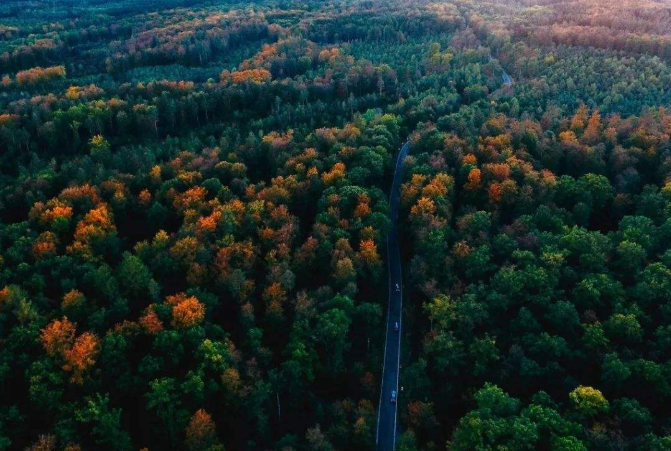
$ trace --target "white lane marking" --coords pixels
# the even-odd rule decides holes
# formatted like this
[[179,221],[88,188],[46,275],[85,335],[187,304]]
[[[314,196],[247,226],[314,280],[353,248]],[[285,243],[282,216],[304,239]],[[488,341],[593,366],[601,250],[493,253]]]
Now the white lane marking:
[[[382,409],[382,402],[384,394],[384,376],[386,369],[386,364],[387,344],[389,331],[389,327],[391,323],[390,312],[391,314],[391,299],[393,295],[392,286],[389,252],[389,234],[387,234],[388,272],[388,314],[387,316],[388,322],[386,326],[382,376],[380,397],[377,422],[376,435],[376,448],[379,442],[379,428]],[[399,268],[401,272],[401,276],[399,285],[401,288],[400,301],[398,341],[396,376],[396,390],[398,394],[399,372],[400,366],[402,315],[402,266],[399,261]],[[404,153],[403,148],[407,146],[409,150],[409,138],[401,148],[397,160],[395,168],[395,172],[389,199],[389,204],[391,205],[396,179],[401,161],[401,157]],[[392,451],[395,450],[397,417],[397,407],[394,403],[394,417],[393,440]],[[398,225],[395,217],[394,219],[396,224],[397,241],[398,246]],[[400,249],[399,251],[399,258],[400,260]]]
[[[392,287],[390,267],[389,248],[389,235],[388,233],[386,242],[387,246],[388,278],[388,302],[387,323],[385,329],[385,337],[383,361],[383,370],[381,376],[381,390],[378,410],[376,432],[376,448],[379,442],[379,431],[380,419],[382,411],[382,401],[384,393],[384,376],[386,369],[386,360],[389,324],[391,309]],[[392,188],[389,199],[389,203],[391,206],[391,200],[393,195],[396,176],[396,172],[398,169],[398,160],[402,152],[402,146],[396,161],[394,177],[392,183]]]
[[[388,333],[388,327],[389,323],[387,323],[385,329],[385,340],[384,347],[383,366],[383,370],[381,376],[381,389],[380,396],[377,419],[376,436],[376,449],[379,442],[379,433],[380,419],[382,412],[382,403],[384,392],[384,378],[386,362],[387,347]],[[389,321],[391,310],[391,278],[389,260],[389,237],[387,234],[388,272],[388,305],[387,320]]]
[[[399,324],[398,339],[396,375],[396,392],[399,393],[398,388],[400,373],[401,336],[402,326],[402,309],[403,287],[402,266],[400,260],[400,251],[398,235],[398,223],[396,223],[396,230],[398,258],[398,265],[400,273],[399,282],[400,289],[399,312]],[[397,418],[397,406],[395,403],[394,408],[394,417],[393,440],[392,451],[395,451]],[[406,143],[408,149],[409,151],[409,143]],[[399,204],[400,202],[400,192],[399,194]]]

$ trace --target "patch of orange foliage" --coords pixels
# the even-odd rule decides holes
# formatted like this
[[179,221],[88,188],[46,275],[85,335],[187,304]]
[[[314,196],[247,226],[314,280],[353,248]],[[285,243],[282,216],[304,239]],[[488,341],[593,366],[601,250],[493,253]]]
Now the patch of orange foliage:
[[54,254],[56,251],[57,239],[56,235],[51,232],[44,232],[38,237],[36,241],[33,245],[32,252],[36,259],[38,259],[50,254]]
[[439,173],[422,189],[422,196],[427,197],[433,199],[444,197],[448,194],[448,187],[452,186],[453,182],[452,177],[447,174]]
[[559,134],[560,141],[565,145],[577,145],[578,143],[577,137],[575,133],[572,131],[564,131]]
[[462,159],[462,163],[465,164],[469,164],[473,165],[477,164],[477,159],[475,155],[473,154],[466,154]]
[[468,177],[468,181],[465,185],[466,190],[467,189],[474,189],[480,186],[481,182],[481,173],[480,169],[474,168],[469,172]]
[[138,201],[140,205],[145,206],[149,205],[151,201],[152,196],[150,192],[146,189],[142,191],[141,191],[138,196]]
[[599,138],[601,131],[602,126],[600,114],[598,110],[594,110],[592,114],[588,121],[587,126],[583,134],[583,138],[588,141],[593,141]]
[[576,113],[571,120],[570,127],[572,130],[577,131],[582,130],[585,126],[587,119],[588,112],[587,108],[584,104],[579,107]]
[[362,240],[360,244],[360,254],[363,258],[366,263],[370,265],[375,265],[380,263],[380,259],[375,242],[371,238],[366,240]]
[[494,203],[498,203],[501,201],[502,195],[502,189],[500,184],[495,182],[490,185],[488,192],[489,197],[490,201]]
[[6,286],[1,290],[0,291],[0,305],[2,304],[9,298],[10,294],[10,290],[8,286]]
[[205,317],[205,306],[194,296],[187,297],[186,293],[180,293],[166,298],[166,303],[172,306],[172,314],[173,318],[171,323],[173,327],[182,328],[192,327],[200,322]]
[[16,75],[16,81],[19,86],[29,86],[61,78],[65,78],[66,72],[64,65],[44,68],[38,67],[18,72]]
[[199,450],[203,449],[212,441],[216,438],[216,430],[214,421],[212,419],[211,415],[201,408],[193,414],[186,429],[186,445],[189,450]]
[[425,197],[421,197],[418,201],[411,209],[411,214],[414,216],[418,216],[431,215],[435,214],[436,209],[435,204],[431,199]]
[[98,204],[100,202],[100,198],[96,189],[88,184],[83,185],[70,187],[65,189],[60,193],[59,198],[63,200],[68,200],[72,201],[88,197],[94,204]]
[[504,181],[510,177],[511,170],[509,165],[505,163],[491,163],[484,165],[484,172],[489,175],[493,178],[499,181]]
[[211,233],[215,231],[222,217],[222,212],[217,210],[212,213],[211,215],[207,216],[200,217],[197,222],[196,226],[198,233],[205,233],[203,232]]
[[552,171],[545,169],[541,171],[542,181],[543,185],[550,186],[554,186],[556,183],[556,177],[555,175]]
[[19,119],[21,117],[18,115],[14,114],[2,113],[4,114],[0,114],[0,126],[5,125],[11,124],[12,123]]
[[373,212],[372,211],[369,204],[365,203],[361,202],[363,203],[358,203],[355,209],[354,213],[354,217],[361,218],[361,217],[365,217],[371,214]]
[[358,218],[367,216],[372,213],[369,203],[370,203],[370,197],[366,193],[358,194],[358,203],[355,209],[354,213],[354,217]]
[[342,162],[337,162],[330,171],[322,174],[322,181],[327,185],[331,185],[335,184],[339,180],[344,179],[346,172],[346,167]]
[[[262,83],[270,81],[272,77],[271,73],[265,69],[247,69],[249,70],[236,71],[230,74],[230,79],[233,84],[240,84],[248,82],[258,83]],[[223,74],[222,76],[222,81],[225,81]]]
[[57,199],[51,199],[46,205],[42,202],[36,202],[32,207],[29,216],[31,220],[36,220],[43,225],[51,225],[55,219],[62,218],[69,219],[72,217],[73,211],[72,207],[64,203]]
[[276,303],[280,303],[280,304],[286,300],[286,291],[282,285],[278,282],[274,282],[263,290],[263,299],[267,302],[271,304]]
[[100,345],[98,337],[90,332],[83,332],[76,340],[72,348],[66,350],[64,355],[65,359],[64,370],[72,372],[71,381],[79,384],[83,383],[83,373],[94,364],[99,351]]
[[156,334],[162,330],[163,330],[163,324],[156,313],[154,309],[154,305],[152,304],[147,307],[139,321],[141,326],[143,327],[146,332],[152,335]]
[[77,225],[74,236],[74,241],[72,245],[67,247],[69,252],[80,253],[81,255],[91,257],[91,253],[90,244],[94,239],[103,237],[116,230],[112,220],[112,216],[106,204],[102,204],[95,208],[89,211]]
[[42,344],[46,351],[50,355],[63,354],[66,350],[70,348],[73,342],[75,333],[75,325],[66,318],[65,316],[61,321],[57,319],[53,321],[42,330],[41,335]]

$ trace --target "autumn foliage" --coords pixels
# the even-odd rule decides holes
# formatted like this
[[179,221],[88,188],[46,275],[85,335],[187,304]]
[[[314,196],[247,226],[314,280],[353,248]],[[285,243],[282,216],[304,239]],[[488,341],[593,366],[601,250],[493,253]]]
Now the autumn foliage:
[[29,86],[49,82],[53,80],[62,79],[66,77],[66,71],[64,66],[55,66],[44,68],[38,67],[23,71],[18,72],[16,75],[16,81],[19,86]]
[[75,325],[68,320],[66,316],[60,320],[56,319],[41,331],[41,340],[44,348],[48,354],[53,355],[65,354],[66,351],[70,349],[74,341],[75,331]]
[[[205,317],[205,309],[203,304],[194,296],[188,296],[184,293],[180,293],[166,298],[166,303],[172,307],[172,319],[171,326],[178,328],[186,328],[191,327],[199,323]],[[154,325],[154,331],[156,328]]]
[[234,84],[240,84],[249,82],[256,83],[263,83],[271,80],[271,73],[264,69],[249,69],[247,70],[235,71],[231,73],[224,71],[221,76],[222,82],[228,82],[229,80]]
[[64,370],[72,373],[71,382],[82,384],[84,372],[90,368],[95,362],[99,352],[99,339],[93,334],[89,332],[85,332],[77,337],[72,347],[66,350],[64,354],[65,362],[63,366]]
[[187,449],[195,451],[198,450],[211,449],[209,448],[216,440],[216,428],[211,416],[205,410],[201,409],[193,414],[186,429],[186,440],[185,442]]
[[[0,450],[197,450],[360,451],[376,449],[379,401],[388,407],[389,393],[380,390],[386,340],[401,339],[396,450],[436,450],[661,451],[669,448],[671,328],[671,221],[671,90],[669,9],[665,1],[453,0],[442,2],[279,2],[228,2],[105,0],[47,1],[2,0],[0,14]],[[391,230],[399,237],[403,294],[403,330],[387,339],[388,239]],[[407,141],[409,153],[400,161],[397,152]]]

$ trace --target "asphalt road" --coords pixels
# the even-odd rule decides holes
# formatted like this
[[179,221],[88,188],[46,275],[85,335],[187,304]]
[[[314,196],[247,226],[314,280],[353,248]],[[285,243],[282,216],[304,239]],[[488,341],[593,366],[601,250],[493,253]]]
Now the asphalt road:
[[[397,399],[400,395],[399,384],[402,320],[402,272],[398,236],[398,229],[397,224],[400,199],[400,186],[402,181],[404,160],[409,151],[409,140],[402,147],[398,156],[389,201],[390,206],[391,226],[387,239],[388,268],[389,282],[389,293],[386,329],[386,338],[380,398],[378,412],[376,434],[376,451],[394,451],[396,446],[397,424],[397,404],[391,402],[391,393],[394,389],[397,393]],[[505,70],[502,76],[504,84],[512,86],[512,80]],[[397,321],[399,325],[399,331],[395,331],[394,325]],[[397,283],[400,291],[395,291]]]
[[[503,82],[506,86],[512,86],[513,82],[512,83],[512,79],[509,75],[504,69],[502,74],[502,78]],[[493,56],[490,55],[489,57],[490,61],[494,59]]]
[[512,80],[508,73],[504,71],[502,75],[503,82],[508,86],[511,86],[512,84]]
[[[382,382],[377,422],[376,439],[376,447],[378,451],[394,451],[396,442],[397,403],[391,403],[391,393],[394,389],[400,397],[399,375],[402,323],[402,275],[397,224],[400,196],[400,187],[402,179],[404,161],[409,151],[409,140],[402,147],[398,156],[389,200],[391,220],[391,227],[387,237],[388,270],[389,278],[389,293],[386,332],[386,339],[382,377]],[[395,331],[395,322],[399,323],[399,331]],[[399,291],[395,290],[398,283]]]

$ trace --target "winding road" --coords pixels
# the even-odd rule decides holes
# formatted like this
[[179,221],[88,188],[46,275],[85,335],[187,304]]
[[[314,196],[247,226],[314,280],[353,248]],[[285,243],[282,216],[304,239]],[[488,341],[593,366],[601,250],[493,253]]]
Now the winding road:
[[[394,451],[396,442],[397,403],[391,401],[391,393],[394,389],[399,394],[399,373],[401,348],[402,316],[402,275],[397,223],[400,198],[400,187],[402,179],[404,161],[409,151],[409,140],[401,147],[396,163],[395,172],[389,199],[391,220],[391,227],[387,237],[387,244],[389,283],[388,289],[389,293],[386,329],[386,338],[380,398],[378,412],[376,436],[376,447],[378,451]],[[397,322],[400,330],[394,330]]]

